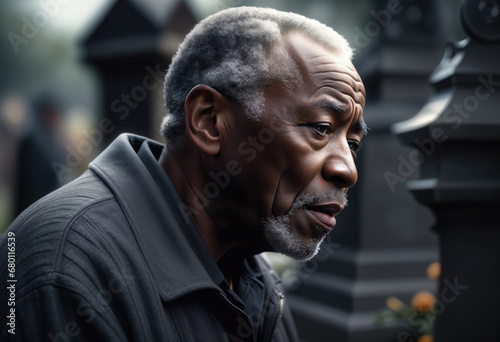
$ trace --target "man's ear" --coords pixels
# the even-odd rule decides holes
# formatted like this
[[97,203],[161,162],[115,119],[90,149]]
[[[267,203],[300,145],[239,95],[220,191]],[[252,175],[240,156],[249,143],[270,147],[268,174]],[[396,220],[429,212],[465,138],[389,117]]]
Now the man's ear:
[[227,99],[221,94],[210,86],[201,84],[194,87],[190,92],[186,98],[184,110],[185,112],[186,127],[188,136],[193,143],[203,152],[210,155],[217,155],[220,151],[220,144],[221,140],[217,120],[220,120],[219,116],[227,103]]

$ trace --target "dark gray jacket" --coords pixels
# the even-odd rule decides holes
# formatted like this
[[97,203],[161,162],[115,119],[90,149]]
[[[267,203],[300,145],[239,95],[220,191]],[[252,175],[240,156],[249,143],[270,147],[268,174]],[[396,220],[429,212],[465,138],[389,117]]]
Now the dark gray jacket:
[[[37,202],[17,218],[0,240],[0,275],[1,341],[14,337],[18,341],[244,341],[293,341],[297,339],[290,313],[286,307],[280,281],[260,255],[246,260],[242,263],[237,295],[228,288],[220,271],[191,220],[184,217],[181,210],[182,203],[169,179],[156,162],[164,146],[138,136],[120,135],[89,167],[81,177]],[[9,235],[15,239],[15,250],[11,257],[16,259],[14,277],[8,269],[7,247]],[[8,306],[13,291],[4,284],[14,284],[15,306]],[[11,308],[15,309],[14,330],[12,324]]]

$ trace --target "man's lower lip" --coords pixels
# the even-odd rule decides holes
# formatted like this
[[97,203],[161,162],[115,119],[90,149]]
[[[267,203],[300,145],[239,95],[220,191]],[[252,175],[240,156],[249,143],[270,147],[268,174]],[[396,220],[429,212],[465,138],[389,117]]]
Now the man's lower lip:
[[333,229],[336,224],[336,218],[327,214],[323,212],[313,210],[309,209],[309,210],[322,224],[323,228],[327,229],[328,230]]

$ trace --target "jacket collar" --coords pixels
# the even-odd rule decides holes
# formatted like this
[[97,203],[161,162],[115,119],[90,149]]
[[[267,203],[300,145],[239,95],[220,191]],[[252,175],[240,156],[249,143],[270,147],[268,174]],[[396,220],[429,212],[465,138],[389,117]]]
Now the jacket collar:
[[156,161],[164,146],[151,140],[131,134],[122,134],[90,164],[89,168],[97,174],[113,193],[132,229],[147,265],[158,287],[161,296],[164,301],[170,301],[190,292],[210,288],[219,290],[224,278],[193,222],[182,215],[181,211],[183,204],[170,180]]

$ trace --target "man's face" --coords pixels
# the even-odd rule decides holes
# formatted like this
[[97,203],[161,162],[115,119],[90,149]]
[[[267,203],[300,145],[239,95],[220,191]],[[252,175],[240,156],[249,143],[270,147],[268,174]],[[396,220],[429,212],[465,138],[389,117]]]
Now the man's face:
[[[357,171],[354,163],[355,153],[364,134],[364,124],[362,120],[362,112],[364,104],[364,87],[352,64],[337,53],[327,49],[300,34],[289,34],[280,48],[285,49],[293,61],[293,78],[285,85],[282,81],[265,88],[265,108],[258,123],[241,116],[235,116],[227,146],[232,146],[223,158],[235,160],[241,165],[241,173],[236,176],[230,185],[230,201],[225,202],[224,212],[232,214],[232,223],[242,227],[259,227],[259,232],[254,232],[271,249],[300,260],[310,259],[318,250],[320,243],[336,224],[335,215],[345,207],[347,190],[357,182]],[[280,61],[274,67],[280,67]]]

